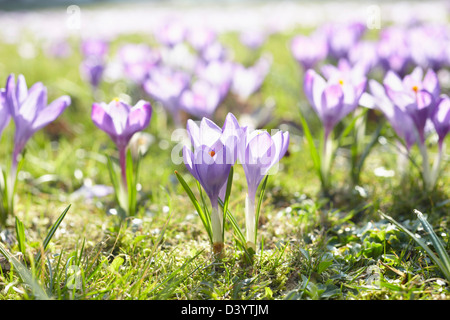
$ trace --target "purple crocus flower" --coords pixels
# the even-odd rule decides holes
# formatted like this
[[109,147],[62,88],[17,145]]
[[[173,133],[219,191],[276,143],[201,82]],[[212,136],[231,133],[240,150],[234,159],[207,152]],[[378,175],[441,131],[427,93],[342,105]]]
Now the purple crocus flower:
[[245,100],[251,95],[259,89],[263,83],[265,78],[268,73],[271,64],[271,60],[262,56],[252,67],[246,68],[242,65],[238,64],[235,67],[233,74],[233,78],[231,87],[231,91],[237,95],[241,100]]
[[240,35],[239,40],[240,38],[240,42],[250,49],[255,50],[259,48],[263,45],[266,40],[267,36],[266,33],[260,30],[244,30]]
[[293,38],[291,42],[291,51],[293,55],[296,60],[303,68],[303,70],[313,69],[316,65],[318,63],[326,58],[328,53],[328,46],[325,37],[319,34],[315,34],[310,36],[306,36],[300,35]]
[[230,61],[223,61],[215,60],[208,63],[204,63],[200,62],[196,69],[196,73],[199,79],[205,80],[213,85],[219,89],[220,95],[220,101],[222,101],[227,95],[232,82],[235,64]]
[[337,123],[357,107],[359,100],[365,89],[367,80],[360,72],[353,72],[346,70],[342,72],[337,69],[336,72],[331,72],[328,76],[327,80],[324,79],[311,68],[305,73],[304,91],[309,102],[321,120],[325,130],[325,138],[327,139],[330,133]]
[[6,103],[6,93],[5,89],[1,89],[0,92],[0,138],[1,136],[3,131],[9,123],[10,121],[10,113]]
[[257,189],[262,180],[269,172],[281,159],[286,153],[289,143],[289,133],[280,131],[272,136],[266,131],[260,130],[251,131],[245,128],[244,133],[239,142],[238,147],[238,158],[243,167],[247,181],[248,191],[245,204],[246,222],[246,233],[247,247],[251,248],[256,252],[256,230],[255,201]]
[[431,120],[434,125],[438,138],[439,149],[441,150],[443,147],[444,140],[446,136],[450,131],[450,99],[447,95],[443,95],[439,97],[439,98],[433,111],[431,115]]
[[389,122],[399,138],[403,139],[405,143],[408,152],[412,146],[417,140],[418,135],[412,119],[409,114],[395,105],[387,95],[385,87],[381,84],[374,80],[369,80],[368,86],[370,93],[364,93],[360,100],[360,105],[366,107],[373,109],[377,109],[381,111]]
[[181,71],[176,71],[172,69],[160,67],[151,70],[148,78],[144,81],[143,86],[144,90],[154,99],[160,101],[165,108],[170,112],[176,125],[180,127],[180,99],[183,92],[190,85],[190,78],[188,74]]
[[83,41],[81,45],[81,51],[84,58],[80,66],[80,70],[82,75],[91,85],[95,90],[99,85],[103,75],[104,69],[105,71],[106,57],[109,46],[107,42],[102,40],[96,39],[89,39]]
[[12,171],[14,176],[17,168],[18,155],[22,152],[26,144],[33,134],[50,123],[60,116],[65,109],[70,105],[71,101],[70,97],[65,95],[53,101],[47,107],[47,88],[40,82],[36,83],[28,90],[24,75],[19,75],[16,84],[15,77],[12,73],[8,78],[4,95],[6,104],[13,119],[16,127],[15,131]]
[[386,71],[390,70],[402,76],[406,73],[409,66],[412,60],[411,55],[410,48],[408,44],[406,30],[398,27],[390,27],[381,31],[380,39],[377,44],[377,54],[381,65]]
[[214,61],[224,61],[226,58],[228,54],[227,50],[220,42],[216,41],[214,41],[214,42],[210,44],[203,49],[200,54],[200,58],[204,63],[208,63]]
[[124,71],[125,76],[130,79],[136,83],[141,84],[148,75],[151,69],[155,67],[159,62],[161,58],[159,52],[153,50],[145,44],[126,44],[119,49],[118,56]]
[[346,23],[340,24],[336,23],[328,24],[323,27],[323,31],[326,35],[328,44],[329,52],[330,56],[338,60],[342,58],[347,58],[348,53],[353,46],[360,40],[364,33],[366,29],[364,23],[355,22],[350,23]]
[[130,140],[135,133],[143,130],[149,125],[152,113],[152,108],[150,103],[146,101],[140,100],[135,106],[131,106],[117,98],[107,104],[103,102],[93,104],[92,109],[91,118],[95,125],[109,135],[116,145],[119,151],[119,157],[122,174],[122,181],[124,186],[126,186],[126,149]]
[[196,51],[201,53],[204,50],[210,45],[215,42],[217,36],[215,32],[209,28],[205,27],[191,27],[187,32],[186,39],[188,43],[192,45],[192,46]]
[[196,80],[191,86],[190,88],[185,90],[182,94],[180,98],[180,104],[183,109],[188,113],[194,116],[199,118],[206,117],[212,117],[216,109],[219,105],[221,101],[221,90],[214,85],[204,80]]
[[233,115],[229,114],[226,119],[223,128],[218,127],[215,123],[206,118],[202,119],[199,126],[193,121],[188,119],[187,129],[191,139],[193,150],[184,145],[183,151],[183,158],[187,169],[202,186],[209,198],[212,206],[211,217],[211,221],[213,233],[213,249],[215,253],[220,253],[223,248],[223,235],[222,231],[223,215],[219,212],[218,205],[218,200],[221,189],[227,181],[230,171],[236,160],[236,150],[237,146],[236,141],[235,132],[237,121]]
[[429,69],[426,75],[423,77],[423,71],[420,67],[416,67],[413,72],[402,79],[392,71],[388,72],[385,77],[383,83],[386,89],[387,94],[394,104],[403,111],[409,114],[413,120],[419,135],[420,142],[422,145],[425,141],[425,128],[426,122],[434,108],[435,102],[439,97],[440,93],[440,88],[437,76],[433,70]]
[[379,58],[376,52],[376,43],[369,41],[360,41],[351,48],[348,53],[348,60],[351,64],[353,66],[362,70],[363,73],[367,75],[371,70],[377,66],[379,62]]
[[175,19],[171,19],[162,24],[157,28],[155,32],[155,36],[158,42],[168,47],[172,47],[184,41],[186,36],[187,30],[183,23],[180,21]]

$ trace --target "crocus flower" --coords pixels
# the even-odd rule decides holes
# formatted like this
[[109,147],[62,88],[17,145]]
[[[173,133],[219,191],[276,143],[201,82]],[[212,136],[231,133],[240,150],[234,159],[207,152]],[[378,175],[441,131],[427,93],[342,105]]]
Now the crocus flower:
[[119,151],[119,157],[122,175],[122,181],[125,187],[126,185],[126,149],[132,136],[136,133],[146,128],[149,124],[152,113],[152,108],[150,103],[146,101],[140,100],[135,106],[131,106],[117,98],[107,104],[103,102],[93,104],[91,116],[92,120],[96,126],[108,134],[116,145]]
[[294,57],[298,63],[302,66],[304,70],[307,70],[315,67],[317,63],[318,63],[326,58],[328,53],[328,48],[326,40],[323,36],[318,35],[306,36],[300,35],[293,38],[291,42],[291,51]]
[[177,71],[167,68],[158,67],[160,68],[155,68],[149,73],[149,77],[144,81],[143,86],[144,90],[154,99],[160,101],[167,111],[169,111],[172,116],[175,123],[178,127],[180,124],[180,99],[183,92],[190,85],[190,78],[188,74],[181,71]]
[[359,100],[365,89],[367,80],[361,73],[348,71],[342,72],[339,71],[330,73],[327,81],[313,70],[309,69],[305,74],[304,91],[309,102],[321,120],[325,130],[325,137],[327,137],[338,122],[356,108]]
[[208,63],[201,63],[197,66],[196,73],[199,78],[206,81],[210,83],[219,89],[220,95],[220,101],[222,101],[228,93],[233,77],[234,68],[235,66],[233,62],[229,61],[223,61],[215,60]]
[[141,84],[148,75],[149,71],[156,66],[159,62],[161,58],[159,52],[153,50],[145,44],[127,44],[122,46],[119,50],[118,55],[120,61],[122,65],[125,76],[130,79],[136,83]]
[[99,85],[103,75],[105,69],[106,61],[106,57],[108,50],[109,45],[106,41],[95,39],[89,39],[83,41],[81,45],[81,51],[83,56],[83,60],[80,66],[80,70],[82,75],[91,85],[95,90]]
[[379,62],[379,58],[376,52],[376,42],[364,41],[360,41],[351,48],[348,53],[348,60],[353,66],[361,69],[364,74],[368,74],[371,70],[377,66]]
[[185,90],[182,94],[180,98],[180,106],[188,113],[199,118],[206,117],[212,117],[221,100],[221,92],[219,88],[212,84],[204,80],[196,80],[191,86],[190,88]]
[[423,144],[425,140],[425,126],[427,118],[429,118],[435,105],[435,101],[439,98],[440,88],[437,76],[433,70],[429,69],[426,75],[423,77],[423,71],[420,67],[416,67],[413,72],[402,79],[392,71],[388,72],[385,77],[383,83],[386,89],[387,94],[396,106],[410,115],[414,122],[416,128],[419,135],[420,143]]
[[217,36],[215,32],[209,28],[205,27],[191,27],[187,32],[186,39],[192,46],[197,52],[201,52],[214,42],[215,42]]
[[260,130],[249,131],[246,127],[238,145],[238,158],[243,167],[246,176],[248,191],[245,204],[246,222],[246,233],[247,247],[251,248],[255,251],[256,234],[255,201],[257,189],[263,178],[268,174],[270,169],[274,167],[286,153],[289,143],[289,133],[280,131],[272,136],[266,131]]
[[181,21],[173,20],[175,19],[167,21],[156,28],[155,37],[158,42],[166,46],[172,47],[184,41],[186,36],[187,29]]
[[228,52],[226,48],[219,42],[218,41],[214,41],[214,42],[210,44],[203,49],[200,54],[200,58],[203,62],[208,63],[214,61],[223,61],[227,58]]
[[406,30],[398,27],[390,27],[381,31],[380,39],[377,44],[377,54],[381,65],[386,71],[390,70],[402,76],[406,73],[409,66],[412,60],[411,55],[410,48],[408,44]]
[[99,39],[86,39],[82,41],[81,46],[81,52],[84,57],[90,57],[95,56],[93,57],[103,58],[107,55],[109,47],[109,45],[106,41]]
[[252,66],[246,69],[243,65],[239,64],[236,65],[233,74],[233,78],[231,87],[231,91],[237,95],[241,100],[245,100],[251,95],[259,89],[263,83],[268,72],[271,64],[271,60],[263,57],[259,60]]
[[10,119],[10,115],[9,110],[6,104],[6,93],[4,89],[1,89],[0,92],[0,138],[2,134],[2,133],[5,128],[9,123]]
[[263,45],[266,40],[267,36],[263,31],[259,30],[244,30],[240,35],[239,40],[240,38],[240,42],[250,49],[255,50],[259,48]]
[[355,22],[350,23],[338,24],[339,23],[328,24],[323,27],[325,35],[326,34],[330,56],[336,59],[346,58],[351,48],[360,40],[364,33],[366,29],[364,23]]
[[187,169],[202,186],[209,198],[212,206],[211,217],[211,221],[213,234],[212,239],[214,253],[221,253],[223,246],[223,214],[220,213],[218,207],[218,200],[221,188],[226,184],[232,166],[236,160],[237,137],[237,121],[233,115],[229,114],[226,119],[223,128],[218,127],[215,123],[206,118],[202,119],[199,126],[193,120],[188,120],[187,127],[193,150],[184,145],[183,152],[183,158]]
[[28,90],[24,75],[19,75],[16,84],[15,77],[12,73],[7,79],[6,88],[4,95],[6,104],[13,119],[16,127],[15,131],[12,172],[14,172],[17,168],[18,155],[22,152],[26,144],[33,134],[50,123],[60,116],[65,109],[70,105],[71,101],[70,96],[62,96],[52,102],[47,106],[47,88],[40,82],[36,83]]
[[431,120],[435,128],[436,132],[438,136],[439,149],[443,149],[443,143],[446,136],[450,131],[450,99],[447,95],[443,95],[439,97],[439,98],[433,111],[431,115]]

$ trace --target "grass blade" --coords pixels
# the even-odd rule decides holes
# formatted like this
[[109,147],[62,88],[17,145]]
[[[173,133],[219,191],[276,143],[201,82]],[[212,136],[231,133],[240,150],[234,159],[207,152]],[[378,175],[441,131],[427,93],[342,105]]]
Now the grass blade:
[[[45,252],[46,249],[51,240],[60,224],[63,220],[71,206],[72,205],[68,205],[58,218],[49,231],[46,237],[43,242],[43,251]],[[41,256],[41,251],[39,251],[37,255],[35,260],[37,265],[39,263]]]
[[0,242],[0,253],[7,258],[9,262],[10,262],[17,271],[19,275],[23,282],[27,284],[31,289],[36,299],[41,300],[50,300],[50,299],[45,291],[42,287],[35,279],[32,275],[30,271],[15,257],[11,255]]
[[261,187],[260,194],[257,207],[256,209],[255,224],[255,237],[254,242],[256,245],[257,241],[257,236],[259,220],[262,202],[264,195],[267,183],[268,177],[269,177],[267,174],[266,176]]
[[300,113],[300,118],[304,133],[306,139],[309,146],[311,157],[313,161],[315,171],[317,172],[321,180],[324,178],[322,178],[321,169],[321,161],[320,154],[318,151],[313,139],[311,132],[307,123],[301,112]]
[[25,231],[23,223],[16,217],[15,218],[15,227],[18,244],[20,252],[25,255],[25,251],[26,249],[25,245],[26,241],[25,235]]
[[378,211],[381,216],[388,221],[396,226],[401,230],[407,234],[422,247],[439,268],[447,279],[448,280],[450,281],[450,270],[446,269],[445,265],[433,252],[426,244],[425,242],[418,238],[410,231],[398,222],[391,217],[385,214],[380,211]]

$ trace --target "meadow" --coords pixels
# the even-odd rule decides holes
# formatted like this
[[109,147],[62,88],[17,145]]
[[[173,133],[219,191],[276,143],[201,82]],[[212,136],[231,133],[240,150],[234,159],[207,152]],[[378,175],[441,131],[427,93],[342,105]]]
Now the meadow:
[[[231,191],[225,204],[231,215],[224,218],[223,251],[217,256],[199,213],[176,173],[185,181],[205,213],[210,214],[206,194],[184,163],[182,148],[188,119],[201,120],[201,114],[180,109],[178,122],[164,104],[144,90],[141,83],[115,72],[115,58],[125,44],[143,44],[155,52],[177,48],[185,54],[176,63],[187,63],[197,52],[185,39],[182,47],[164,45],[156,33],[123,33],[107,39],[106,68],[97,87],[83,74],[82,63],[87,59],[81,50],[84,39],[73,35],[64,40],[64,54],[49,53],[47,44],[30,34],[22,34],[19,41],[0,43],[0,88],[5,88],[9,74],[24,75],[28,86],[41,81],[47,89],[49,102],[67,94],[71,102],[59,117],[35,133],[27,142],[20,160],[13,205],[0,229],[0,300],[52,299],[60,300],[447,300],[450,296],[449,184],[448,155],[444,149],[435,185],[427,190],[422,169],[423,155],[417,143],[413,142],[408,155],[404,156],[405,144],[381,110],[359,106],[336,123],[333,129],[336,150],[325,183],[319,163],[320,148],[315,148],[323,138],[323,126],[305,94],[304,83],[306,71],[295,58],[291,48],[293,37],[313,34],[317,28],[297,27],[267,34],[260,45],[253,47],[244,44],[238,31],[219,32],[216,39],[228,52],[227,59],[246,67],[254,65],[262,57],[269,57],[270,66],[259,88],[243,98],[230,89],[208,117],[221,128],[228,113],[235,115],[241,126],[289,132],[289,146],[279,161],[278,170],[258,186],[256,205],[262,189],[255,250],[249,255],[236,228],[245,233],[247,180],[243,165],[234,164]],[[130,186],[135,190],[136,207],[124,213],[116,196],[111,171],[120,162],[116,143],[92,121],[93,103],[124,101],[133,107],[140,100],[150,102],[152,110],[150,122],[128,145],[129,159],[136,167],[139,149],[139,172]],[[16,127],[12,119],[1,134],[0,165],[7,174],[12,160]],[[439,75],[441,95],[450,93],[448,61],[435,70]],[[437,133],[430,132],[426,139],[431,164],[440,151]],[[377,41],[383,29],[366,29],[361,39]],[[382,83],[386,71],[377,66],[366,77]],[[328,56],[320,61],[320,65],[338,65],[338,60]],[[410,62],[403,76],[411,73],[418,63]],[[364,119],[364,130],[358,133],[358,119]],[[449,27],[447,23],[445,38],[450,41]],[[181,138],[173,134],[183,128]]]

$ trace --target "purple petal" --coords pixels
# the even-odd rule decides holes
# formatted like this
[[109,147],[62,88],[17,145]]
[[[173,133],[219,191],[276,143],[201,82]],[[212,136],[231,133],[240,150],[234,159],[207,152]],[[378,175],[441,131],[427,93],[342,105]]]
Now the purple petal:
[[42,128],[59,117],[62,113],[70,104],[71,100],[69,96],[63,96],[53,101],[49,106],[42,109],[37,116],[33,124],[33,130],[36,131]]

